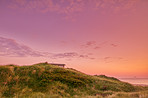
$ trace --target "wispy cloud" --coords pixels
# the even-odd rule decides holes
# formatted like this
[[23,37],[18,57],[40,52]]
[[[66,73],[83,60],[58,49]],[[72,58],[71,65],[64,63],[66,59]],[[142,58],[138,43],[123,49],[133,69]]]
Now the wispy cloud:
[[103,59],[105,63],[110,63],[115,61],[115,62],[123,60],[126,61],[121,57],[114,57],[106,56],[108,57],[104,57]]
[[81,45],[82,48],[91,48],[96,50],[101,48],[109,42],[105,41],[100,43],[95,42],[97,41],[90,41],[86,42],[86,43]]
[[89,57],[89,55],[80,54],[76,52],[70,52],[58,53],[54,53],[44,52],[36,51],[29,47],[25,45],[21,44],[20,44],[17,42],[15,40],[2,37],[0,37],[0,56],[15,57],[29,57],[27,56],[36,57],[45,57],[53,59],[65,58],[66,59],[79,58],[88,59],[92,59],[92,57]]
[[53,55],[53,58],[71,58],[78,57],[80,55],[78,53],[74,52],[68,52],[66,53],[58,53]]
[[112,42],[106,41],[99,43],[95,41],[89,41],[81,45],[81,47],[86,49],[87,48],[93,49],[96,50],[100,49],[106,46],[113,47],[118,47],[120,45],[114,43],[118,43],[116,42]]

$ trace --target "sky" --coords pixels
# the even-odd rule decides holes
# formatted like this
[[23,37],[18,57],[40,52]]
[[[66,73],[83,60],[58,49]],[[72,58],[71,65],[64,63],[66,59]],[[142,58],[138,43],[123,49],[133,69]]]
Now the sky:
[[0,65],[6,64],[29,65],[41,62],[58,63],[64,63],[69,68],[73,68],[90,75],[96,75],[104,74],[108,76],[112,76],[122,78],[129,78],[133,77],[144,78],[148,78],[148,17],[148,0],[0,0]]

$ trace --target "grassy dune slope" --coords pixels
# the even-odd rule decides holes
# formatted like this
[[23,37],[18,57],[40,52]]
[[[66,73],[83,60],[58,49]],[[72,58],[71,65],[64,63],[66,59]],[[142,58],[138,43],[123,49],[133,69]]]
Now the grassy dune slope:
[[[38,98],[36,97],[43,98],[47,98],[68,97],[82,97],[86,96],[97,97],[107,97],[105,96],[112,97],[121,97],[122,95],[129,96],[133,94],[132,92],[139,91],[143,91],[147,89],[146,87],[134,86],[128,83],[122,82],[115,78],[111,77],[107,77],[103,75],[97,76],[90,76],[75,70],[74,69],[62,68],[44,63],[40,63],[35,65],[27,66],[22,66],[10,65],[0,66],[0,98],[5,97],[14,97],[16,98],[21,97],[21,98],[25,97]],[[137,98],[139,97],[134,97]]]

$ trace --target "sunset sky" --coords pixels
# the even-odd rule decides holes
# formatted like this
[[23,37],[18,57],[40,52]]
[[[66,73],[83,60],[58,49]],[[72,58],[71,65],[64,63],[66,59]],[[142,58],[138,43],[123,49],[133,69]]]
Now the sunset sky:
[[0,65],[7,64],[28,65],[42,62],[61,63],[65,63],[67,67],[74,68],[84,73],[93,75],[98,74],[103,74],[120,78],[125,77],[131,77],[148,78],[148,0],[0,0]]

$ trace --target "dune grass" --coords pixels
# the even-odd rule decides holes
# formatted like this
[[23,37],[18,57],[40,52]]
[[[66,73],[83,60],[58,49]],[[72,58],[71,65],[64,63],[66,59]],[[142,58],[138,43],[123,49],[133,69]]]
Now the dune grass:
[[[108,77],[103,75],[97,76],[96,74],[95,76],[87,75],[76,70],[72,69],[57,67],[59,66],[50,65],[47,63],[41,63],[37,64],[28,66],[24,66],[10,65],[0,66],[0,98],[6,97],[23,98],[49,98],[72,97],[76,97],[80,98],[85,96],[86,97],[92,98],[111,97],[117,98],[123,96],[140,96],[140,94],[145,94],[144,96],[148,96],[144,93],[146,92],[136,93],[131,93],[134,92],[139,91],[143,91],[147,89],[146,87],[136,86],[134,86],[128,83],[124,82],[112,77]],[[134,97],[137,98],[139,97]]]

